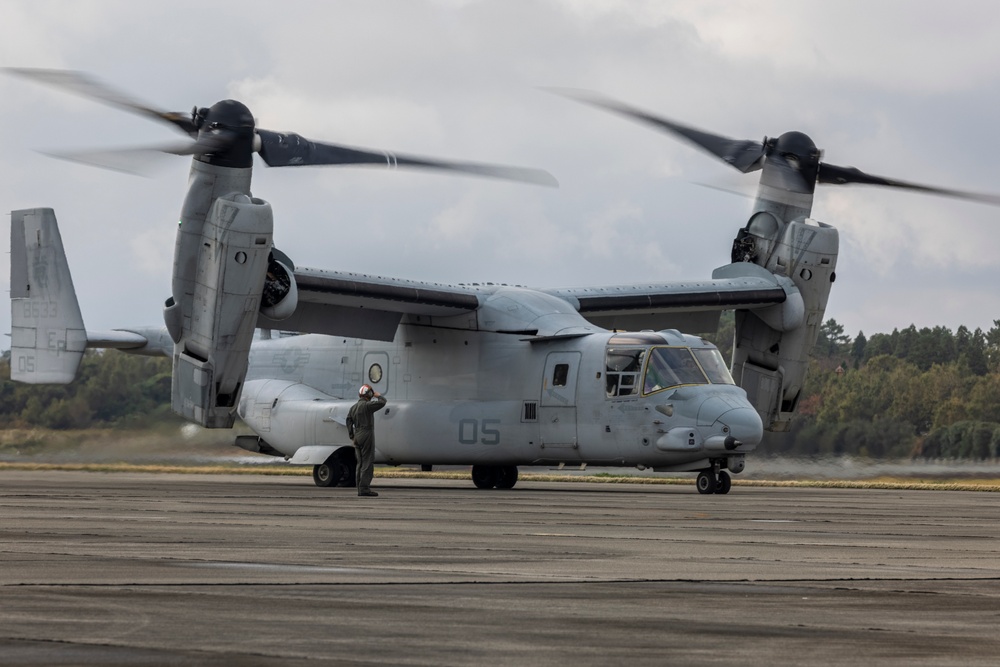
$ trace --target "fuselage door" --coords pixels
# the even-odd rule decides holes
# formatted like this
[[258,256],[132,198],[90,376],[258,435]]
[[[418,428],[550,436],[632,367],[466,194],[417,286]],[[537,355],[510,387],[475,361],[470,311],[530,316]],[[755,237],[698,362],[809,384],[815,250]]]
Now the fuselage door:
[[577,444],[576,409],[577,378],[581,356],[579,352],[553,352],[547,355],[542,382],[538,417],[541,446],[545,451],[546,459],[550,455],[560,459],[551,449],[560,449],[573,450],[573,454],[566,453],[562,458],[576,458]]

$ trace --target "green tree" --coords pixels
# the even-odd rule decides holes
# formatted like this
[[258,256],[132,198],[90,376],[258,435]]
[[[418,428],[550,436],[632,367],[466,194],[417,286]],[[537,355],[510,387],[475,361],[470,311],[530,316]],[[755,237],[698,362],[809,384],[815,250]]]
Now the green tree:
[[986,336],[978,327],[962,344],[956,344],[957,361],[969,373],[978,376],[985,376],[989,371],[986,347]]
[[861,362],[865,357],[865,353],[867,346],[867,340],[864,335],[863,331],[859,331],[851,346],[851,351],[850,355],[853,361],[854,368],[858,368]]
[[868,341],[865,350],[863,359],[866,361],[877,356],[890,355],[895,355],[895,342],[898,338],[898,331],[894,329],[892,334],[887,334],[875,333]]
[[991,372],[1000,372],[1000,319],[994,321],[994,325],[985,335],[985,352],[987,359],[988,370]]
[[844,327],[834,319],[830,318],[820,326],[813,355],[822,358],[830,358],[845,355],[850,347],[851,341],[850,337],[844,333]]
[[101,425],[117,424],[126,420],[147,418],[154,414],[160,418],[169,412],[171,367],[169,359],[134,356],[113,351],[103,352],[88,351],[83,357],[76,379],[68,385],[29,385],[10,381],[9,354],[0,363],[0,424],[11,426],[41,426],[58,429],[81,428],[94,424]]
[[712,333],[704,333],[703,337],[714,344],[718,348],[724,359],[729,360],[732,358],[732,351],[734,339],[735,327],[735,311],[729,310],[721,313],[718,326],[716,332]]

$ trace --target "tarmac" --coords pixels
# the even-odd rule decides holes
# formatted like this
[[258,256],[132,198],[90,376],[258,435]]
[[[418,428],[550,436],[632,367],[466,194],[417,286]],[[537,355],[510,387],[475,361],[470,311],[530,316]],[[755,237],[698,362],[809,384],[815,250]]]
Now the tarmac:
[[0,470],[0,665],[575,665],[994,665],[1000,655],[1000,493],[735,487],[729,495],[702,496],[691,486],[521,482],[513,490],[478,490],[464,480],[375,479],[380,498],[358,498],[352,489],[321,489],[303,477]]

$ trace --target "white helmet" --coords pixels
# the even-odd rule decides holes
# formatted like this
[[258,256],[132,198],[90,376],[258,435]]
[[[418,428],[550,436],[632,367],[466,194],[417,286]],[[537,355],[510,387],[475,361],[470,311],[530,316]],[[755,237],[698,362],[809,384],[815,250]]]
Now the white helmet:
[[369,398],[373,396],[374,390],[369,385],[365,384],[359,388],[359,397]]

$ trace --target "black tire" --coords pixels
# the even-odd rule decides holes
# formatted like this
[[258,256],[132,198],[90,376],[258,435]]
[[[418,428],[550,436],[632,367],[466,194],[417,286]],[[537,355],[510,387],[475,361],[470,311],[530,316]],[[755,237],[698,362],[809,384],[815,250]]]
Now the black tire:
[[696,488],[700,494],[712,494],[716,492],[717,482],[712,471],[702,471],[698,476],[696,480]]
[[333,453],[324,463],[313,467],[313,480],[316,485],[322,487],[356,487],[356,467],[353,448],[341,448]]
[[313,479],[316,486],[323,487],[328,487],[335,486],[339,479],[335,473],[333,467],[327,463],[314,465],[313,470]]
[[715,493],[718,494],[728,494],[732,485],[732,480],[730,475],[724,471],[720,471],[718,477],[718,484]]
[[500,476],[499,468],[497,466],[481,465],[473,465],[471,472],[472,480],[475,486],[480,489],[491,489],[497,486]]
[[512,489],[515,485],[518,479],[518,470],[516,466],[501,466],[499,469],[499,478],[496,484],[496,488],[501,489]]
[[336,485],[340,487],[356,487],[357,483],[356,478],[356,459],[355,450],[350,447],[345,447],[337,450],[328,460],[328,463],[336,462],[336,467],[340,472],[335,472],[339,481]]

